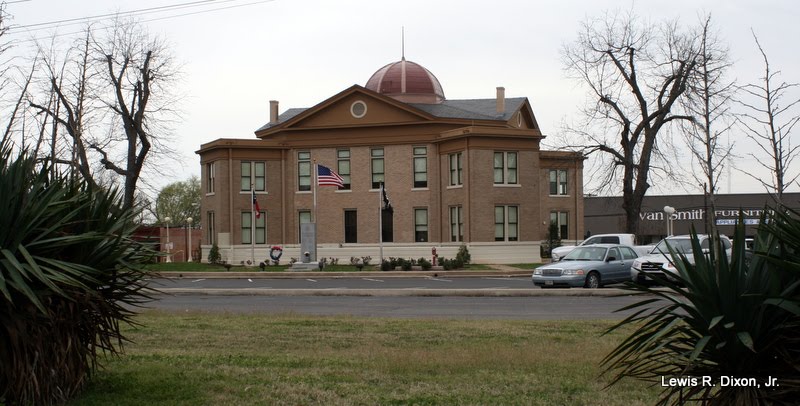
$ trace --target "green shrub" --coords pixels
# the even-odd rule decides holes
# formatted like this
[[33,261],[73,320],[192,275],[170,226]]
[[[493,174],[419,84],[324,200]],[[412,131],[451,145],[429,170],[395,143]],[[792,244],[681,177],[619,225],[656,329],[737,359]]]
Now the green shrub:
[[462,264],[457,268],[461,268],[465,265],[470,263],[471,256],[468,250],[467,246],[462,244],[459,248],[455,258],[456,262]]
[[404,271],[410,271],[412,268],[412,263],[410,260],[402,259],[400,260],[401,264],[401,269]]
[[0,195],[3,199],[0,211],[0,347],[0,404],[63,404],[85,385],[103,353],[119,354],[125,340],[119,325],[132,322],[133,308],[147,301],[142,278],[146,275],[143,265],[154,256],[154,249],[132,239],[137,212],[123,209],[120,193],[99,189],[78,178],[58,174],[47,160],[40,161],[23,152],[13,160],[9,149],[0,150]]
[[214,242],[209,252],[208,257],[208,262],[211,264],[216,264],[220,263],[221,259],[221,256],[219,248],[216,242]]
[[387,260],[384,259],[381,263],[381,270],[384,271],[390,271],[394,270],[394,266],[392,266],[391,262]]
[[424,271],[430,270],[432,267],[432,263],[423,257],[424,258],[418,258],[417,263],[421,268]]
[[453,260],[452,260],[445,258],[440,258],[440,263],[444,270],[449,270],[453,269]]
[[[678,273],[674,281],[665,274],[656,277],[666,290],[631,284],[628,288],[636,293],[654,295],[625,309],[635,312],[612,329],[634,325],[635,331],[603,360],[608,373],[614,373],[614,384],[624,377],[632,377],[660,384],[663,378],[711,377],[711,385],[666,386],[660,404],[682,404],[689,401],[699,401],[713,405],[795,404],[800,397],[800,381],[797,368],[800,363],[800,231],[800,217],[797,212],[779,208],[762,217],[756,238],[753,256],[749,258],[744,239],[744,228],[741,218],[734,234],[732,255],[730,262],[719,244],[707,253],[703,252],[696,235],[693,235],[693,261],[678,253],[670,252]],[[731,378],[754,378],[759,386],[722,386],[720,381]],[[779,386],[768,387],[763,384],[773,378]]]
[[547,236],[543,244],[540,248],[540,253],[543,258],[550,258],[553,249],[561,246],[562,244],[561,240],[559,236],[559,230],[558,226],[555,222],[551,222],[548,227]]

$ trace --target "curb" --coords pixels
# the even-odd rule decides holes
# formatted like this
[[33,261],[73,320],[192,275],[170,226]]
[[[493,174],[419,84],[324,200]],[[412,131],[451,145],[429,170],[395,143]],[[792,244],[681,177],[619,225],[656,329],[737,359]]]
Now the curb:
[[265,289],[252,288],[234,289],[200,289],[178,288],[164,288],[148,292],[155,295],[189,295],[212,296],[364,296],[387,297],[413,296],[420,297],[447,297],[451,296],[470,297],[598,297],[632,296],[631,292],[616,288],[590,289],[577,288],[573,289],[437,289]]

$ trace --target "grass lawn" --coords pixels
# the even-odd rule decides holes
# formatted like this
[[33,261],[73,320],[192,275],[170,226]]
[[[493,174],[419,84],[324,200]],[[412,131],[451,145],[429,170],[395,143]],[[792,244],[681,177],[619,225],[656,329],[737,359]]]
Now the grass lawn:
[[523,263],[521,264],[511,264],[510,266],[526,270],[534,271],[532,270],[537,267],[543,265],[540,263]]
[[125,329],[125,335],[135,342],[126,346],[126,356],[104,360],[105,367],[94,376],[86,391],[70,405],[246,405],[254,404],[385,405],[427,404],[624,405],[648,405],[656,402],[658,389],[636,381],[625,381],[607,390],[608,377],[599,377],[598,361],[623,339],[622,333],[600,336],[612,321],[564,321],[424,320],[191,313],[170,313],[147,311],[136,318],[144,327]]

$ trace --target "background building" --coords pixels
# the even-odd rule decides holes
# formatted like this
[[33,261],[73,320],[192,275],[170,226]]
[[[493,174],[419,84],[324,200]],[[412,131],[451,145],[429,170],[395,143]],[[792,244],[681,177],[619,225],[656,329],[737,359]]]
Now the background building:
[[[664,212],[664,206],[673,206],[676,210],[671,217],[675,235],[689,234],[692,226],[699,233],[707,233],[706,213],[711,211],[707,207],[708,203],[703,195],[666,195],[662,196],[648,196],[644,198],[641,214],[640,231],[637,235],[640,244],[658,243],[666,234],[668,217]],[[759,219],[766,206],[774,206],[774,199],[768,194],[716,194],[716,210],[712,218],[722,234],[733,236],[735,225],[740,213],[744,216],[747,235],[753,235],[758,225]],[[615,233],[623,232],[625,225],[625,216],[622,207],[622,197],[586,197],[584,201],[585,213],[584,218],[586,232],[592,234]],[[783,195],[784,205],[794,209],[800,209],[800,193],[787,193]]]
[[[213,242],[219,245],[223,258],[235,263],[250,259],[254,226],[256,262],[267,258],[270,246],[283,245],[286,257],[299,257],[299,225],[313,219],[313,163],[331,168],[344,178],[344,187],[319,187],[316,193],[318,256],[342,258],[369,256],[377,259],[379,243],[379,216],[383,216],[384,257],[431,257],[431,248],[437,247],[440,256],[453,257],[459,245],[468,244],[474,262],[514,263],[540,261],[540,244],[551,221],[558,224],[562,239],[571,240],[583,236],[583,157],[576,152],[540,151],[540,141],[544,138],[527,98],[506,98],[504,88],[498,87],[495,99],[447,100],[438,79],[424,67],[404,59],[380,68],[367,82],[366,87],[354,85],[310,108],[291,108],[280,114],[278,101],[270,101],[269,122],[255,131],[257,139],[219,139],[201,146],[202,186],[205,193],[201,205],[206,227],[202,248],[204,261]],[[384,181],[393,210],[381,211],[379,184]],[[251,184],[254,188],[262,214],[253,224],[251,212]]]

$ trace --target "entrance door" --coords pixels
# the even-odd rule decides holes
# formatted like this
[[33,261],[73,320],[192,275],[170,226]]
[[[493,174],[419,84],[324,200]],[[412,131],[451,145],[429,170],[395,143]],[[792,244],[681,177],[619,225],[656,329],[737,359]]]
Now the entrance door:
[[382,209],[382,242],[393,242],[393,211],[390,209]]

